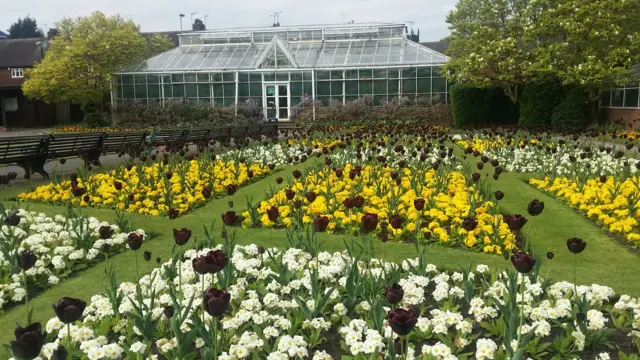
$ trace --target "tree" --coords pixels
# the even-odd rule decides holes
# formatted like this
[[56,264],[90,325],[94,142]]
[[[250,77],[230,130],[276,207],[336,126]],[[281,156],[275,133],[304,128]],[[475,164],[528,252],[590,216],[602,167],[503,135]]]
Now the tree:
[[420,40],[420,33],[419,28],[417,34],[411,28],[411,32],[408,34],[407,35],[407,39],[415,42],[419,42]]
[[542,2],[523,0],[460,0],[454,9],[446,17],[452,34],[446,39],[451,42],[447,52],[451,59],[444,68],[455,81],[471,83],[482,86],[493,86],[503,88],[507,96],[515,103],[519,102],[523,84],[527,83],[533,75],[531,68],[534,61],[532,50],[535,46],[535,38],[527,35],[535,24]]
[[195,31],[201,31],[206,30],[206,26],[205,25],[201,19],[196,18],[193,24],[192,25],[192,30]]
[[156,34],[152,34],[146,38],[147,44],[144,55],[141,57],[144,59],[150,58],[175,46],[174,42],[170,37],[166,35]]
[[640,0],[556,0],[548,8],[541,12],[533,31],[534,36],[542,41],[535,51],[536,61],[534,65],[535,72],[552,74],[565,84],[583,86],[588,90],[589,100],[596,108],[603,87],[621,85],[634,79],[629,67],[640,61],[640,20],[638,16],[640,12]]
[[44,60],[26,73],[26,80],[23,85],[23,91],[26,96],[50,102],[68,101],[83,105],[98,104],[102,108],[105,99],[109,92],[112,78],[116,71],[173,46],[170,40],[152,36],[148,41],[139,34],[139,28],[136,24],[117,15],[108,17],[99,11],[88,16],[75,19],[66,18],[57,23],[58,34],[48,50]]
[[38,28],[36,20],[28,15],[23,18],[19,18],[16,22],[12,24],[8,30],[8,34],[10,39],[27,38],[43,38],[44,34],[42,30]]

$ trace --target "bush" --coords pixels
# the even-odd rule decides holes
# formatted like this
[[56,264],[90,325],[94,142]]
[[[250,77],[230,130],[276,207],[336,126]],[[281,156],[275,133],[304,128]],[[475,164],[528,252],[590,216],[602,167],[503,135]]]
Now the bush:
[[558,81],[552,80],[548,80],[530,83],[526,85],[521,100],[519,126],[525,128],[535,130],[539,130],[547,128],[551,125],[551,120],[554,109],[562,100],[565,94],[565,89]]
[[110,126],[111,122],[107,114],[100,112],[97,111],[93,112],[86,113],[83,121],[85,127],[90,128],[100,128]]
[[589,101],[587,91],[583,88],[576,88],[568,91],[564,99],[554,108],[551,120],[551,126],[554,131],[573,132],[579,132],[586,129],[589,124]]
[[458,128],[467,128],[480,127],[486,124],[489,113],[489,107],[486,101],[487,94],[486,89],[466,84],[458,84],[451,87],[451,102],[454,126]]
[[239,106],[236,118],[236,107],[214,107],[209,104],[201,103],[187,103],[180,99],[166,101],[164,107],[159,103],[153,103],[147,104],[135,101],[122,103],[112,110],[114,121],[118,126],[130,128],[175,127],[196,128],[210,126],[218,126],[260,121],[261,111],[257,113],[256,108],[261,110],[258,105],[248,102]]
[[489,116],[488,121],[493,124],[500,125],[515,125],[518,123],[519,113],[519,108],[517,104],[514,104],[512,100],[507,96],[502,88],[495,87],[486,89],[486,101],[488,108],[488,112]]

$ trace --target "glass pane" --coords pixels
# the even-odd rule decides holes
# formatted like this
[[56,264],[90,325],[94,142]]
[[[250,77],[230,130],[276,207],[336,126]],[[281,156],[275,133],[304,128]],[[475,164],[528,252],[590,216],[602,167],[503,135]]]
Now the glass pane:
[[311,82],[304,82],[304,86],[303,84],[304,90],[304,94],[307,95],[311,96],[313,93],[313,83]]
[[432,92],[436,93],[445,92],[447,91],[447,82],[445,78],[433,78],[432,81]]
[[343,79],[343,71],[341,70],[337,70],[335,71],[331,71],[331,79]]
[[364,80],[366,81],[361,80],[360,82],[359,80],[359,96],[361,97],[365,95],[372,95],[373,93],[373,81],[369,80]]
[[223,107],[224,105],[224,103],[223,98],[214,98],[214,106],[217,107]]
[[223,81],[226,82],[231,82],[235,81],[235,73],[229,72],[225,73],[223,73]]
[[346,96],[345,101],[348,102],[354,101],[358,100],[358,97],[356,96]]
[[147,96],[149,98],[160,98],[160,86],[158,85],[149,85],[147,88],[148,93]]
[[209,82],[209,74],[197,74],[197,81],[200,82]]
[[347,96],[358,96],[358,81],[346,81],[345,84],[345,92]]
[[197,74],[191,73],[186,73],[188,74],[184,74],[184,78],[185,82],[196,82],[197,80]]
[[237,81],[242,82],[249,82],[249,74],[247,73],[239,73],[238,76],[239,80]]
[[422,67],[417,69],[417,77],[422,78],[430,78],[431,76],[431,67]]
[[342,95],[343,93],[343,81],[335,81],[331,82],[331,95],[333,96],[338,95]]
[[212,81],[215,82],[221,82],[222,80],[222,74],[220,73],[216,73],[212,74]]
[[217,98],[220,97],[224,97],[224,92],[223,85],[221,84],[214,84],[213,87],[213,96]]
[[319,80],[326,80],[330,79],[330,72],[328,71],[317,71],[316,75],[316,79]]
[[249,77],[250,82],[262,82],[262,74],[260,73],[251,73],[250,72]]
[[278,95],[280,96],[284,96],[288,95],[288,89],[286,85],[279,85],[278,88]]
[[264,76],[264,81],[275,81],[275,74],[273,73],[265,73]]
[[301,72],[292,72],[291,74],[290,72],[290,77],[291,81],[301,81],[303,76]]
[[254,98],[261,98],[262,96],[262,84],[260,83],[251,83],[249,86],[250,92],[250,96]]
[[387,93],[387,81],[385,80],[375,80],[374,83],[374,94],[382,94],[386,95]]
[[399,69],[388,69],[388,78],[399,78]]
[[603,91],[601,95],[601,106],[605,107],[609,107],[610,106],[611,96],[611,92],[609,91]]
[[134,86],[132,85],[123,85],[122,88],[122,98],[128,99],[132,99],[135,98]]
[[359,78],[362,79],[372,79],[373,77],[373,72],[371,69],[368,69],[364,70],[359,70]]
[[316,91],[316,96],[326,96],[330,95],[330,82],[324,81],[320,81],[322,82],[317,82]]
[[625,97],[624,106],[627,107],[631,107],[635,108],[638,107],[638,99],[639,93],[638,88],[634,88],[636,89],[626,89],[625,92]]
[[238,86],[238,97],[247,97],[250,95],[249,90],[249,84],[247,83],[239,83]]
[[223,83],[224,91],[224,97],[235,97],[235,84],[233,83],[225,83],[224,85]]
[[195,84],[186,84],[185,87],[185,93],[186,97],[193,98],[199,97],[198,96],[198,92],[197,85]]
[[223,103],[224,106],[226,107],[234,105],[235,101],[235,98],[224,98]]
[[324,105],[328,105],[329,103],[330,97],[328,96],[321,96],[316,99],[319,101]]
[[402,76],[404,79],[411,78],[415,78],[416,76],[416,69],[414,68],[406,68],[402,70]]
[[373,101],[374,99],[374,105],[377,106],[383,105],[383,103],[387,101],[387,96],[385,95],[374,95]]
[[374,71],[374,78],[381,79],[386,79],[387,77],[387,69],[377,69],[375,70]]
[[275,86],[271,85],[269,85],[266,87],[267,93],[266,95],[269,97],[275,96],[276,90],[275,91]]
[[279,72],[277,73],[276,74],[276,81],[287,81],[289,80],[289,76],[288,72]]
[[183,74],[172,74],[171,76],[173,84],[174,83],[180,83],[184,82],[184,78]]
[[167,75],[169,74],[165,75],[161,75],[161,80],[162,80],[164,84],[171,84],[172,80],[171,82],[171,75]]
[[159,76],[154,74],[155,75],[147,75],[147,84],[156,84],[160,83],[160,79]]
[[286,108],[280,108],[279,111],[279,118],[282,119],[288,119],[288,109]]
[[391,80],[387,82],[388,88],[388,94],[391,95],[398,95],[399,81],[397,80]]
[[622,107],[623,105],[623,98],[624,90],[620,89],[617,89],[612,92],[612,107]]
[[444,71],[443,71],[441,67],[437,67],[437,66],[432,68],[432,77],[445,77]]
[[423,94],[432,92],[431,91],[431,79],[429,78],[419,78],[417,81],[417,92]]
[[276,116],[276,109],[273,107],[267,109],[267,118],[270,119],[274,119]]
[[184,85],[182,84],[174,84],[173,86],[172,84],[173,90],[173,97],[183,97],[184,95]]
[[313,75],[311,71],[307,71],[303,72],[303,80],[306,81],[312,81],[312,79]]
[[146,76],[144,75],[135,75],[134,78],[135,85],[146,85]]
[[131,75],[122,75],[121,79],[121,83],[127,85],[131,85],[134,83],[133,80],[133,76]]
[[208,84],[198,84],[198,97],[203,98],[210,98],[211,96],[211,92],[210,85]]
[[303,93],[303,89],[302,82],[291,82],[290,85],[291,95],[294,96],[301,96]]
[[358,79],[358,70],[346,70],[345,73],[345,78],[348,79]]
[[403,79],[402,84],[402,93],[406,95],[413,94],[417,93],[416,92],[416,82],[415,80],[407,79]]
[[136,85],[135,88],[135,97],[138,99],[142,99],[147,98],[147,94],[146,85]]
[[279,96],[278,100],[278,104],[279,108],[287,108],[288,106],[288,100],[287,96]]
[[170,98],[173,97],[172,89],[172,85],[164,85],[163,88],[164,88],[164,92],[163,96],[166,98]]

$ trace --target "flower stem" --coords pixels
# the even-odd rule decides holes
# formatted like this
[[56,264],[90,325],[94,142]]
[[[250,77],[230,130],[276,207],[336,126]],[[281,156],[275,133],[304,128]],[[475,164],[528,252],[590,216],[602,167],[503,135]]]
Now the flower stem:
[[[202,290],[202,296],[204,300],[205,288],[205,276],[203,273],[202,278],[202,282],[201,286]],[[202,320],[204,326],[205,318],[205,304],[203,299],[202,304]]]
[[22,273],[24,282],[25,292],[25,302],[26,318],[26,322],[28,326],[30,322],[29,316],[28,295],[27,277],[26,272],[26,271],[23,270]]
[[70,353],[71,351],[71,336],[70,323],[67,323],[67,349]]
[[578,298],[577,283],[576,279],[577,277],[576,272],[577,274],[577,254],[574,254],[574,265],[573,278],[575,297]]
[[180,247],[179,256],[178,266],[179,274],[179,291],[181,299],[182,300],[184,300],[184,295],[182,291],[182,247]]
[[140,280],[139,269],[138,261],[137,250],[133,252],[134,253],[136,269],[137,280],[139,281]]

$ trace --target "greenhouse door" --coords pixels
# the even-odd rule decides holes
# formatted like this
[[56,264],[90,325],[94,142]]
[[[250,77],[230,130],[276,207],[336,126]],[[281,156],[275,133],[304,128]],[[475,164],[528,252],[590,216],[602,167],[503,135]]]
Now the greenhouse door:
[[289,83],[269,83],[264,85],[263,97],[264,95],[263,103],[265,106],[264,111],[267,121],[272,122],[276,121],[280,122],[285,121],[289,121],[290,100],[289,89]]

